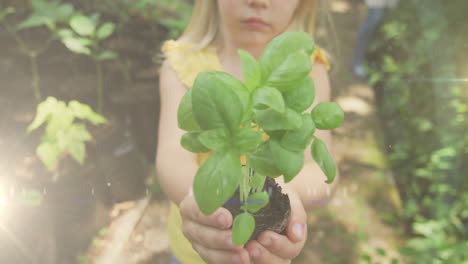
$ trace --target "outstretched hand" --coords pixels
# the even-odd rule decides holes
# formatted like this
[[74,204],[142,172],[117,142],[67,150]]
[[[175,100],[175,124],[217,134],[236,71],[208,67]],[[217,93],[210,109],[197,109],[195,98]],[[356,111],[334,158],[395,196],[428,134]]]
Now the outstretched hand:
[[307,239],[307,216],[303,205],[296,191],[290,190],[286,192],[289,196],[291,207],[291,212],[286,231],[287,236],[281,235],[272,231],[265,231],[260,234],[257,239],[249,242],[244,246],[248,251],[253,263],[258,264],[280,264],[291,263],[291,260],[298,256],[302,250]]
[[246,249],[241,246],[237,246],[232,243],[232,230],[230,229],[233,221],[231,213],[226,208],[220,208],[211,215],[206,216],[200,211],[195,199],[191,188],[189,192],[179,205],[182,221],[182,230],[184,235],[191,243],[194,249],[207,264],[229,263],[242,264],[250,264],[251,260]]

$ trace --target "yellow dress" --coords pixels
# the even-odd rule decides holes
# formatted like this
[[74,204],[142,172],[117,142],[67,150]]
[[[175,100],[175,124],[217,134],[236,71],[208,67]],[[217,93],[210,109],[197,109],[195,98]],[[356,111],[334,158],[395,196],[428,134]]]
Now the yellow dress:
[[[172,40],[168,40],[163,44],[162,49],[163,52],[169,60],[179,79],[187,88],[192,86],[198,74],[205,70],[215,70],[222,71],[222,67],[215,47],[209,47],[199,51],[193,51],[193,47],[189,44]],[[169,245],[172,252],[179,261],[184,264],[206,264],[192,247],[190,243],[183,234],[181,229],[182,221],[179,209],[175,203],[171,202],[168,220]],[[330,65],[324,54],[320,48],[316,46],[315,50],[311,57],[311,62],[318,61],[322,63],[329,69]],[[197,154],[197,164],[200,166],[208,157],[210,153]]]

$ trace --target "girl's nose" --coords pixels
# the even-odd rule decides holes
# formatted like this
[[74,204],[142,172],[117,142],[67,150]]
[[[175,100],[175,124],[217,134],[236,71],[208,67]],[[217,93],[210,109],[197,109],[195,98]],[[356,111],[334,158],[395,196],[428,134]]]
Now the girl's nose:
[[249,5],[254,7],[257,8],[264,8],[268,7],[268,4],[269,0],[247,0],[247,1]]

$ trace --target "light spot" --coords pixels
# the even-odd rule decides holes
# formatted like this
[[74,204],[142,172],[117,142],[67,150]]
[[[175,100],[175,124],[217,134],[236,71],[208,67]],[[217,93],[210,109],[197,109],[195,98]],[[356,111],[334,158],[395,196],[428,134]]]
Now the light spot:
[[346,13],[350,11],[351,7],[348,1],[332,1],[331,4],[331,10],[336,13]]
[[342,108],[344,112],[349,113],[355,113],[359,115],[364,115],[364,116],[368,115],[372,113],[372,108],[370,104],[361,98],[359,97],[352,96],[348,97],[345,97],[337,98],[336,101],[340,106]]

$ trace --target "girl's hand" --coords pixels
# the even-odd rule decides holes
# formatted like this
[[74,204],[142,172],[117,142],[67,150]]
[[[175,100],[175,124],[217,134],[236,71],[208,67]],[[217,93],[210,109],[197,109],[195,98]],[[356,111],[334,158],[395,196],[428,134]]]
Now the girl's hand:
[[291,207],[291,213],[287,227],[286,236],[270,231],[264,231],[258,236],[257,240],[251,241],[245,245],[254,264],[278,264],[291,263],[291,260],[298,256],[304,246],[305,242],[307,239],[307,216],[303,205],[297,193],[293,190],[288,191],[286,191],[289,196]]
[[191,242],[194,249],[206,263],[210,264],[229,263],[242,264],[240,263],[250,264],[250,258],[247,250],[240,246],[236,246],[232,244],[232,230],[230,230],[233,221],[231,213],[226,208],[220,208],[209,216],[205,216],[199,209],[195,199],[191,188],[189,192],[179,205],[180,211],[182,218],[182,231],[186,238]]

